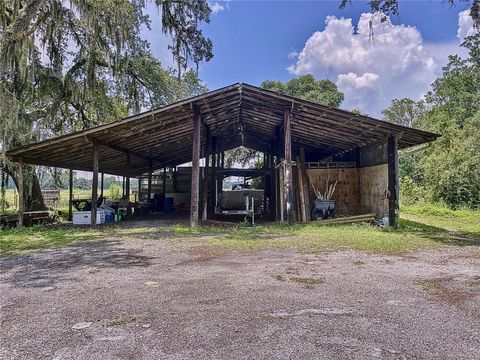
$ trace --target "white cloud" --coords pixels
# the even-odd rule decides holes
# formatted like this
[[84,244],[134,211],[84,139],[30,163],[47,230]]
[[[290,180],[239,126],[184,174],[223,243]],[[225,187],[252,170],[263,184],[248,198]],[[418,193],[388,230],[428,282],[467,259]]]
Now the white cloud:
[[458,14],[459,21],[458,19],[458,26],[457,37],[461,40],[462,40],[466,37],[474,35],[479,30],[474,28],[473,20],[471,16],[470,15],[470,10],[466,10],[461,12]]
[[294,64],[287,69],[294,75],[312,73],[319,78],[329,78],[335,81],[340,90],[345,93],[344,108],[356,108],[373,115],[379,115],[382,109],[388,106],[393,98],[407,97],[420,98],[437,75],[439,68],[437,61],[430,54],[425,47],[421,33],[415,27],[392,24],[389,19],[380,14],[363,13],[360,17],[357,27],[353,26],[352,19],[338,18],[331,16],[327,17],[325,30],[316,32],[308,39]]
[[225,10],[225,6],[219,2],[215,2],[210,4],[210,8],[212,12],[213,15],[215,15],[224,10]]
[[292,51],[287,55],[288,59],[296,59],[298,56],[299,55],[298,52],[294,51]]
[[345,88],[350,88],[355,90],[368,89],[373,89],[378,88],[378,83],[380,78],[379,75],[372,73],[365,73],[359,77],[357,74],[351,72],[347,74],[339,74],[337,78],[337,83],[340,87]]

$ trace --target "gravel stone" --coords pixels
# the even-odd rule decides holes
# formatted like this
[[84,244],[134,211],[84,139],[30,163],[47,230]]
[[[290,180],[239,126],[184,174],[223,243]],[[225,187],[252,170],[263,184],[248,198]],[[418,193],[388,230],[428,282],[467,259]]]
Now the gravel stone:
[[[441,250],[397,256],[378,255],[351,251],[324,252],[311,254],[300,253],[292,249],[273,249],[248,253],[234,252],[222,255],[191,251],[196,239],[174,242],[144,233],[126,240],[116,238],[31,253],[27,255],[0,258],[0,356],[2,360],[23,359],[264,359],[480,359],[480,256],[476,247],[451,247]],[[324,279],[308,288],[290,279],[294,277]],[[45,287],[54,287],[56,291],[44,291]],[[155,287],[144,285],[155,280]]]

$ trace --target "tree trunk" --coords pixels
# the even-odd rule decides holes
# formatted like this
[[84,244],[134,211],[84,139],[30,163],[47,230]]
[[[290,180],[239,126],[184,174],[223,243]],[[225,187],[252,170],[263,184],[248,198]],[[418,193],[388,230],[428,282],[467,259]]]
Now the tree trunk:
[[1,185],[0,189],[1,193],[0,202],[0,213],[2,213],[5,211],[6,207],[6,185],[8,180],[7,176],[8,176],[6,172],[2,171],[4,170],[2,168],[1,175]]
[[27,185],[25,191],[25,192],[29,194],[29,197],[25,197],[26,201],[25,207],[26,211],[34,211],[45,210],[46,208],[41,190],[40,184],[36,173],[32,170],[32,180],[30,185],[31,187],[31,192]]
[[[36,211],[45,210],[46,208],[41,191],[41,189],[37,174],[32,167],[24,166],[28,170],[25,176],[24,196],[25,202],[25,211]],[[16,165],[15,167],[3,164],[2,170],[6,173],[12,178],[18,189],[18,168]]]

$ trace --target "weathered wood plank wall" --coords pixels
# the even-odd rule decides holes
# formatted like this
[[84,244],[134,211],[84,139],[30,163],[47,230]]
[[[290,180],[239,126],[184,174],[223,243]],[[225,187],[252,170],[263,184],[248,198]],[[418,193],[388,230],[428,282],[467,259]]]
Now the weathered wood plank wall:
[[[325,191],[327,177],[329,179],[329,183],[332,184],[338,181],[333,197],[336,202],[336,215],[355,215],[360,213],[360,186],[359,169],[355,168],[341,168],[337,169],[306,169],[311,184],[318,189],[323,192]],[[311,205],[315,197],[312,185],[308,190]]]

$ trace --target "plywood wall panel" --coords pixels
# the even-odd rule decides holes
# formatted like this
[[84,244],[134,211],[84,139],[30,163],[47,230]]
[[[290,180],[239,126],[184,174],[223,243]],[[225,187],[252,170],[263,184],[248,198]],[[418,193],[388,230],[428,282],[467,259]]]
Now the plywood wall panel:
[[[331,184],[338,180],[336,189],[333,195],[333,199],[336,200],[337,215],[354,215],[359,214],[361,210],[360,203],[360,192],[359,169],[355,168],[337,168],[333,169],[306,169],[311,184],[321,191],[325,191],[327,178]],[[315,197],[312,187],[310,185],[309,194],[312,205]]]
[[388,213],[388,200],[386,196],[388,187],[388,165],[386,164],[359,168],[361,212],[364,213],[376,213],[379,219]]

